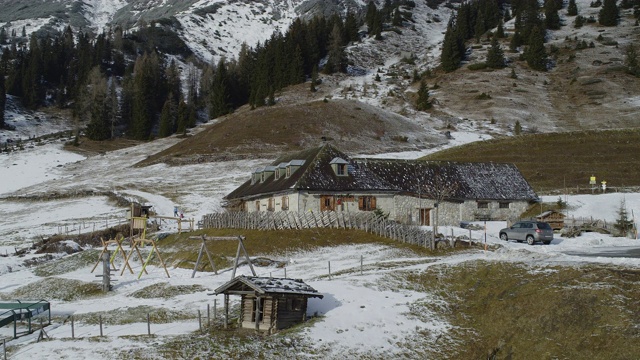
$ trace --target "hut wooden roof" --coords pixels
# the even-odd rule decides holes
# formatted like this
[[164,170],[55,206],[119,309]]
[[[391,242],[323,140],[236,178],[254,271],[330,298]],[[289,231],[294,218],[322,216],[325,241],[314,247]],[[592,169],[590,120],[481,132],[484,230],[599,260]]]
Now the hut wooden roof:
[[323,298],[323,295],[300,279],[263,277],[239,276],[217,288],[215,294],[225,293],[234,294],[245,294],[253,292],[257,295],[265,295],[288,294],[299,295],[307,297],[314,297]]

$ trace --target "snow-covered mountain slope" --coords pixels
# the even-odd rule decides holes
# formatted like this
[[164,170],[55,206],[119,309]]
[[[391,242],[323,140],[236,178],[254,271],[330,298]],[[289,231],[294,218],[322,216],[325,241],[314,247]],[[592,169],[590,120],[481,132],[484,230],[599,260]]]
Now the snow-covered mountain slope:
[[276,31],[285,31],[295,18],[311,18],[318,15],[344,14],[347,8],[361,7],[365,5],[365,0],[338,0],[334,1],[314,0],[108,0],[82,0],[32,1],[0,0],[0,7],[4,9],[0,17],[0,25],[19,34],[24,26],[27,36],[38,30],[59,30],[70,24],[75,29],[99,33],[117,25],[127,29],[132,29],[142,25],[156,22],[171,23],[173,28],[197,56],[206,61],[217,60],[221,57],[234,58],[243,42],[253,46],[268,39]]

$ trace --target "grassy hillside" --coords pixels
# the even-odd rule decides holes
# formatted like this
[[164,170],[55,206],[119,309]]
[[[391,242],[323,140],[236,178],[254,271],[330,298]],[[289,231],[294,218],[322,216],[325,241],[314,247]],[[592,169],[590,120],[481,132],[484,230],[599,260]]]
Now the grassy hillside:
[[[253,110],[244,107],[232,114],[220,119],[205,130],[149,158],[145,163],[163,162],[174,163],[188,163],[199,159],[212,160],[222,160],[260,157],[266,154],[279,155],[284,152],[297,151],[319,145],[324,136],[345,152],[363,152],[374,153],[384,151],[396,151],[414,149],[416,143],[432,144],[436,141],[424,129],[400,116],[357,101],[332,99],[304,101],[300,102],[283,102],[275,106],[258,108]],[[293,92],[310,93],[307,89],[293,87],[287,91]]]
[[423,159],[432,160],[464,161],[475,162],[506,162],[516,164],[524,176],[536,191],[549,192],[554,190],[575,192],[579,187],[583,191],[587,191],[590,175],[596,176],[598,184],[605,179],[609,187],[617,187],[640,186],[640,129],[628,130],[594,131],[585,132],[540,134],[517,136],[475,143],[449,149],[432,154]]

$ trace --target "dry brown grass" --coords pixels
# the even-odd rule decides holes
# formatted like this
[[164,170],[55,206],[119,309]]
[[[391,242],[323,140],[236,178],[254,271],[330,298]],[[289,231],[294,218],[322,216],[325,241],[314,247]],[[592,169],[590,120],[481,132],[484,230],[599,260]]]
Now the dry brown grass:
[[[241,235],[246,237],[245,244],[250,256],[283,256],[288,253],[299,251],[310,251],[318,248],[350,244],[364,244],[369,243],[384,244],[410,250],[422,255],[428,255],[432,252],[420,246],[404,244],[372,234],[357,230],[316,228],[318,229],[267,231],[227,229],[211,229],[173,235],[159,242],[169,264],[186,268],[193,268],[201,243],[199,239],[190,239],[191,236],[199,236],[203,234],[211,236],[236,236]],[[235,258],[238,245],[238,241],[211,241],[206,243],[218,269],[231,266],[231,259]],[[205,258],[201,269],[205,271],[213,271]],[[439,254],[446,253],[448,250],[440,250]]]
[[456,326],[455,337],[459,340],[457,348],[450,349],[449,358],[470,359],[637,359],[640,355],[640,332],[637,327],[640,320],[640,291],[635,285],[640,279],[640,271],[607,266],[593,265],[577,268],[572,267],[534,268],[516,264],[476,262],[461,266],[435,269],[431,268],[424,273],[407,275],[409,282],[441,295],[449,304],[444,315]]
[[424,158],[430,160],[468,161],[473,162],[499,162],[514,163],[535,190],[546,192],[553,190],[564,191],[565,187],[569,191],[575,191],[579,186],[583,191],[588,188],[589,176],[596,175],[598,183],[605,179],[609,187],[617,187],[640,186],[640,130],[636,129],[626,130],[592,131],[584,132],[537,134],[504,138],[470,144],[438,152]]
[[91,140],[85,137],[81,137],[77,146],[70,143],[64,145],[65,150],[89,156],[108,152],[124,148],[135,146],[144,143],[141,141],[133,140],[125,138],[118,138],[110,140],[99,141]]
[[419,142],[428,136],[423,129],[399,116],[356,101],[329,99],[298,103],[286,103],[270,107],[263,107],[250,110],[244,107],[232,114],[224,117],[203,131],[149,158],[140,164],[148,164],[158,162],[178,163],[199,158],[210,160],[223,160],[243,158],[253,158],[269,154],[273,155],[300,150],[320,145],[323,136],[332,141],[345,152],[375,152],[394,150],[413,149],[414,145],[397,139],[410,135],[413,142],[417,137]]

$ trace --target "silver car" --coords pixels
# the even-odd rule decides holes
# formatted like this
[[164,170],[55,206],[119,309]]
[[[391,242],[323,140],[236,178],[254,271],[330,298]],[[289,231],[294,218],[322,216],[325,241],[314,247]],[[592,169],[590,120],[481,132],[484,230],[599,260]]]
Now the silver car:
[[515,240],[519,242],[522,241],[526,241],[529,245],[533,245],[536,242],[541,241],[545,244],[549,244],[553,239],[553,231],[550,225],[546,222],[532,221],[520,221],[515,223],[509,228],[500,229],[499,235],[500,239],[504,241]]

